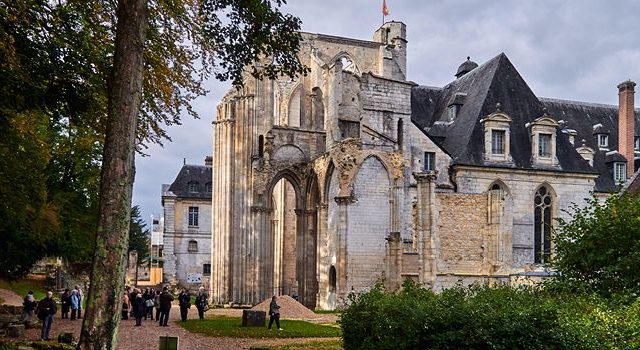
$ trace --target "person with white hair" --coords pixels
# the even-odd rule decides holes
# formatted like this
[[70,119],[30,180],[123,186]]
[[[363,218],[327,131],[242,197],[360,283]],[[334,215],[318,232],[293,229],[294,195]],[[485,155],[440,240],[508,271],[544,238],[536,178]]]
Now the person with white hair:
[[46,298],[42,299],[38,304],[38,318],[42,321],[41,340],[50,340],[49,335],[50,330],[53,318],[53,316],[57,311],[57,307],[56,302],[53,298],[53,292],[48,290]]

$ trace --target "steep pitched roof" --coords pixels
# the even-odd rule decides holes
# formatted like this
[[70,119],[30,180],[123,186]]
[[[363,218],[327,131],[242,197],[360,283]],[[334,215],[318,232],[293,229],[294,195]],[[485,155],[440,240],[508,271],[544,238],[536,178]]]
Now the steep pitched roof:
[[[207,183],[209,188],[211,188],[212,174],[212,167],[203,165],[184,164],[176,178],[169,188],[169,191],[176,195],[179,198],[181,198],[212,199],[211,192],[207,191]],[[198,192],[189,192],[189,183],[197,183]]]
[[[600,192],[612,192],[618,190],[618,185],[614,182],[612,166],[607,162],[614,160],[612,155],[607,156],[607,151],[618,150],[618,106],[544,98],[540,98],[550,114],[560,120],[565,120],[565,127],[576,131],[575,141],[576,147],[580,146],[583,139],[586,146],[596,151],[593,166],[600,175],[596,180],[595,191]],[[595,135],[600,132],[608,134],[608,146],[606,150],[599,150],[598,141]],[[636,123],[635,127],[636,133],[640,132],[640,112],[636,110]],[[619,162],[622,156],[618,154]],[[634,166],[632,162],[629,166]]]
[[[426,131],[448,153],[452,155],[453,164],[487,166],[510,167],[524,169],[533,169],[531,161],[531,147],[529,131],[525,125],[544,115],[544,107],[503,52],[443,88],[439,93],[433,88],[417,87],[412,95],[412,120]],[[497,103],[501,104],[501,110],[512,118],[510,144],[513,163],[500,165],[485,163],[483,158],[484,146],[484,131],[480,120],[495,112]],[[568,172],[595,173],[594,169],[589,166],[575,150],[566,137],[561,137],[558,131],[556,152],[560,167],[551,170]],[[447,108],[456,93],[466,94],[465,103],[459,108],[453,121],[448,121]]]

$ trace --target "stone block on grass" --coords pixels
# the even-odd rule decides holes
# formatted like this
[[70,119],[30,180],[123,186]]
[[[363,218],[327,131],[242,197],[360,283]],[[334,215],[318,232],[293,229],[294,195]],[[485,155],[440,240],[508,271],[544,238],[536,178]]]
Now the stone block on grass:
[[23,336],[25,332],[25,326],[21,324],[12,324],[7,327],[7,334],[9,337],[18,338]]
[[72,344],[76,343],[76,339],[74,334],[72,333],[64,332],[66,333],[60,333],[58,336],[58,343],[67,344]]
[[243,310],[242,323],[242,327],[264,327],[266,319],[266,312],[258,310]]

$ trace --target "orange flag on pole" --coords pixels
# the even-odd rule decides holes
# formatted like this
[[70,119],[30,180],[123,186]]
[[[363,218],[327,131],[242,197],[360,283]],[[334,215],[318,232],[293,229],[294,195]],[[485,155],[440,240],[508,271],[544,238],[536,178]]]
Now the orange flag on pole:
[[382,10],[383,16],[388,16],[389,14],[389,10],[386,3],[386,0],[383,0]]

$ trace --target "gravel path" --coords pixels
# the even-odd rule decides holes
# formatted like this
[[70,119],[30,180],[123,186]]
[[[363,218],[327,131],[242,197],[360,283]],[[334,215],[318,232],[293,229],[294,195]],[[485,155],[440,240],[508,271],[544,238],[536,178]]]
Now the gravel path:
[[0,298],[4,299],[4,304],[14,306],[21,306],[23,301],[21,296],[12,291],[4,289],[0,289]]
[[[156,322],[150,320],[142,321],[142,327],[134,327],[134,321],[130,319],[121,321],[118,336],[118,349],[152,350],[158,349],[159,336],[179,336],[179,347],[186,350],[211,349],[246,349],[257,346],[272,346],[296,343],[302,343],[319,340],[326,340],[331,338],[294,338],[276,339],[254,338],[230,338],[208,337],[188,332],[176,324],[179,319],[179,308],[175,305],[170,312],[169,327],[159,327]],[[50,335],[53,339],[61,332],[72,332],[78,337],[82,320],[59,319],[60,311],[54,319]],[[207,312],[206,316],[220,315],[235,316],[242,316],[242,310],[230,309],[212,309]],[[26,337],[31,340],[39,339],[40,329],[31,329],[26,331]],[[189,311],[188,320],[197,319],[197,310],[193,307]]]

